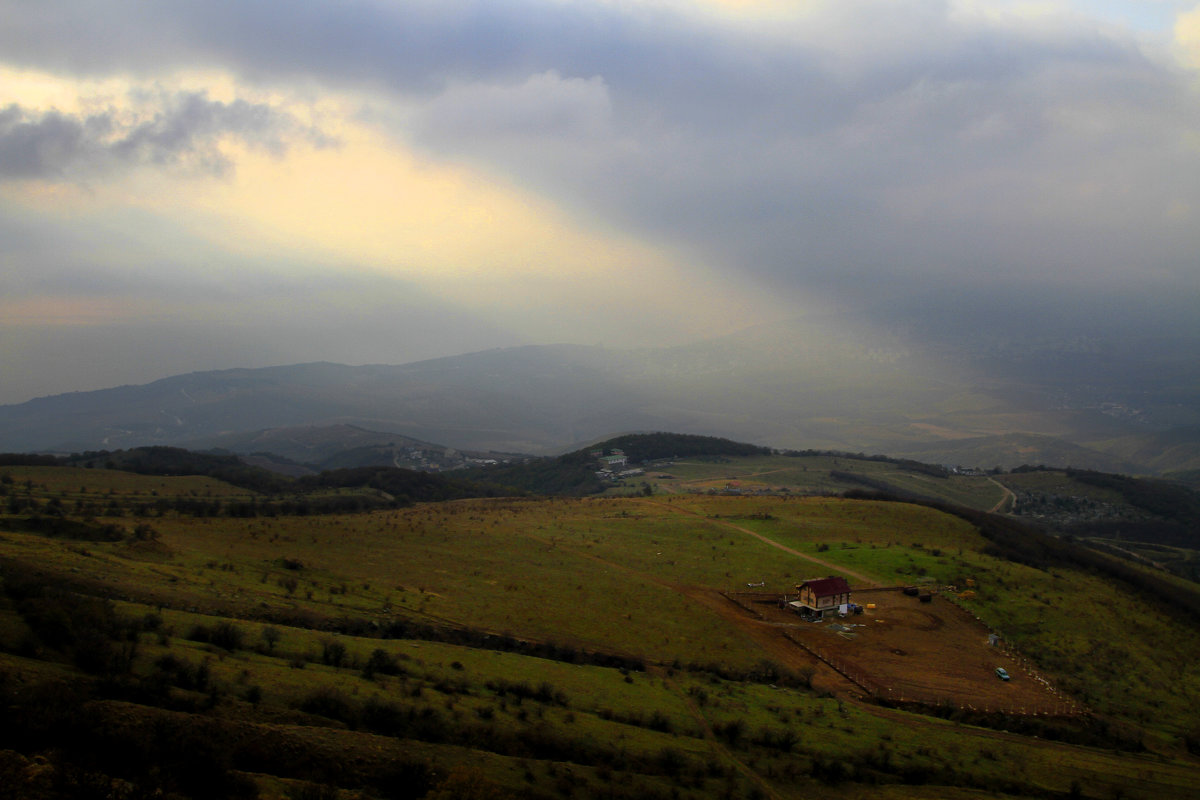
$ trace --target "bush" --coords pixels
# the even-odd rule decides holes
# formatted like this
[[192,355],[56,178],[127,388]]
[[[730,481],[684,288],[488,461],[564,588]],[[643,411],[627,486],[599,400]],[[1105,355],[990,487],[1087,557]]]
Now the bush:
[[322,687],[310,693],[300,704],[300,710],[312,714],[343,722],[354,728],[355,721],[355,710],[353,704],[340,690],[330,687]]
[[381,648],[376,648],[371,654],[362,670],[363,677],[369,680],[373,680],[376,674],[393,675],[401,674],[403,670],[394,658]]
[[233,651],[241,648],[244,636],[243,631],[236,625],[228,621],[221,621],[211,628],[202,624],[195,625],[189,632],[186,638],[191,641],[210,644],[229,651]]
[[340,668],[345,660],[346,654],[346,647],[340,642],[333,640],[327,640],[322,642],[322,662],[336,668]]
[[189,662],[169,654],[161,657],[154,663],[158,674],[165,681],[182,689],[203,692],[208,688],[209,678],[209,669],[207,663],[203,662],[195,667]]
[[213,631],[211,641],[215,645],[229,651],[233,651],[241,648],[243,640],[243,632],[239,627],[228,621],[222,621],[216,625]]

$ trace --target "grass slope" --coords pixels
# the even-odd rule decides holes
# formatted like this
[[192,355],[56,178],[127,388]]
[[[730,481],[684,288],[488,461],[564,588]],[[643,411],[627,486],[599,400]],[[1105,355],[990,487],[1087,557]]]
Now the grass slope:
[[[97,516],[94,523],[152,530],[113,541],[78,541],[22,530],[0,532],[0,690],[10,714],[0,736],[0,785],[19,786],[20,796],[113,795],[323,797],[985,797],[1200,797],[1200,762],[1186,750],[1200,742],[1193,711],[1200,686],[1200,634],[1159,602],[1131,597],[1123,586],[1065,564],[1045,571],[985,554],[989,542],[966,520],[918,505],[825,497],[731,496],[700,491],[667,496],[570,499],[466,499],[362,514],[270,517]],[[940,718],[861,702],[842,678],[806,656],[776,648],[720,592],[755,582],[785,592],[801,577],[832,572],[879,584],[977,584],[974,598],[960,600],[1092,711],[1086,720]],[[163,497],[175,491],[237,498],[244,490],[205,479],[138,476],[101,470],[9,466],[0,470],[46,514],[52,499],[69,507],[77,496]],[[757,461],[761,478],[779,468],[795,486],[818,462]],[[703,470],[730,467],[700,462],[672,481],[729,480]],[[872,477],[899,483],[904,471],[882,463]],[[977,484],[981,506],[995,485]]]

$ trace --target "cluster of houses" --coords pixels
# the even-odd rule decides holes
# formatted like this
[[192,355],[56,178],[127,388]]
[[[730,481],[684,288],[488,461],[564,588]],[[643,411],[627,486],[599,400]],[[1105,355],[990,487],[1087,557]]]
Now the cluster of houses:
[[628,458],[622,449],[613,448],[607,456],[600,450],[591,451],[590,455],[600,463],[601,467],[595,474],[602,480],[615,481],[644,474],[644,470],[640,468],[631,468],[628,464]]
[[510,459],[496,459],[480,453],[470,454],[451,448],[433,448],[405,447],[392,450],[392,465],[428,472],[444,472],[478,466],[493,466],[503,463],[511,463]]
[[742,487],[735,484],[731,483],[722,488],[710,488],[702,492],[711,496],[778,496],[782,494],[787,494],[787,490],[779,490],[771,488],[758,486],[754,487]]

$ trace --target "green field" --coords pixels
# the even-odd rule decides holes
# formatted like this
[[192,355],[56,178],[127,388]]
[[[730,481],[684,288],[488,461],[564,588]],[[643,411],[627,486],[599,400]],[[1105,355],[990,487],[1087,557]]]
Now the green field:
[[757,491],[786,492],[802,495],[839,493],[852,488],[863,489],[872,487],[838,476],[850,474],[887,485],[892,492],[914,494],[987,511],[1005,498],[1004,490],[984,476],[953,475],[942,477],[908,468],[898,462],[833,455],[780,455],[704,460],[686,459],[646,469],[646,475],[629,481],[630,487],[645,482],[665,493],[699,493],[735,490],[748,494]]
[[[1037,569],[985,554],[989,542],[965,520],[917,505],[813,496],[832,470],[854,470],[925,495],[935,486],[986,509],[1004,496],[988,479],[934,478],[881,462],[765,457],[752,464],[685,463],[663,466],[652,497],[465,500],[360,514],[239,518],[144,514],[77,520],[124,530],[118,541],[74,539],[28,524],[28,513],[0,517],[0,687],[10,714],[0,738],[0,786],[20,786],[17,796],[159,796],[651,798],[1200,797],[1199,723],[1200,629],[1165,603],[1093,574],[1068,568]],[[719,593],[763,582],[765,591],[789,591],[799,579],[842,573],[856,586],[976,584],[975,598],[961,601],[1089,710],[1085,719],[968,718],[937,708],[896,709],[862,701],[822,664],[780,663]],[[46,514],[94,497],[247,496],[246,491],[201,478],[136,476],[103,470],[3,466],[9,492],[29,497]],[[704,483],[788,487],[788,495],[711,495]]]

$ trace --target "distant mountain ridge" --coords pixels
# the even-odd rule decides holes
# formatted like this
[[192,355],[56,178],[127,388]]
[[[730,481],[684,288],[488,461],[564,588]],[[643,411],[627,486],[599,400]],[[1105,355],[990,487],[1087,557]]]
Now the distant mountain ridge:
[[[235,369],[179,375],[144,385],[58,395],[0,407],[0,451],[65,452],[153,445],[223,447],[245,453],[256,449],[307,462],[358,446],[378,448],[373,457],[386,459],[409,440],[461,451],[543,454],[561,453],[623,433],[667,430],[724,437],[770,447],[880,453],[951,464],[1012,467],[1027,463],[1127,472],[1161,473],[1200,466],[1200,399],[1195,396],[1200,370],[1177,345],[1142,359],[1166,365],[1157,384],[1140,383],[1129,352],[1092,348],[1084,360],[1074,355],[1079,343],[1067,340],[1058,349],[1042,340],[1031,357],[1007,339],[1002,348],[985,341],[922,348],[898,331],[831,336],[825,320],[800,320],[684,346],[619,350],[577,345],[548,345],[498,349],[401,365],[351,366],[322,362],[253,369]],[[330,443],[285,444],[288,429],[328,429]]]
[[[64,451],[189,442],[231,434],[293,426],[351,425],[474,449],[542,450],[573,438],[568,411],[589,394],[583,387],[566,392],[556,386],[539,386],[538,371],[569,372],[573,387],[582,386],[578,360],[563,357],[576,349],[555,347],[501,351],[394,366],[349,366],[327,363],[193,373],[159,380],[149,384],[40,398],[18,405],[0,407],[0,449]],[[528,363],[535,351],[538,364]]]

